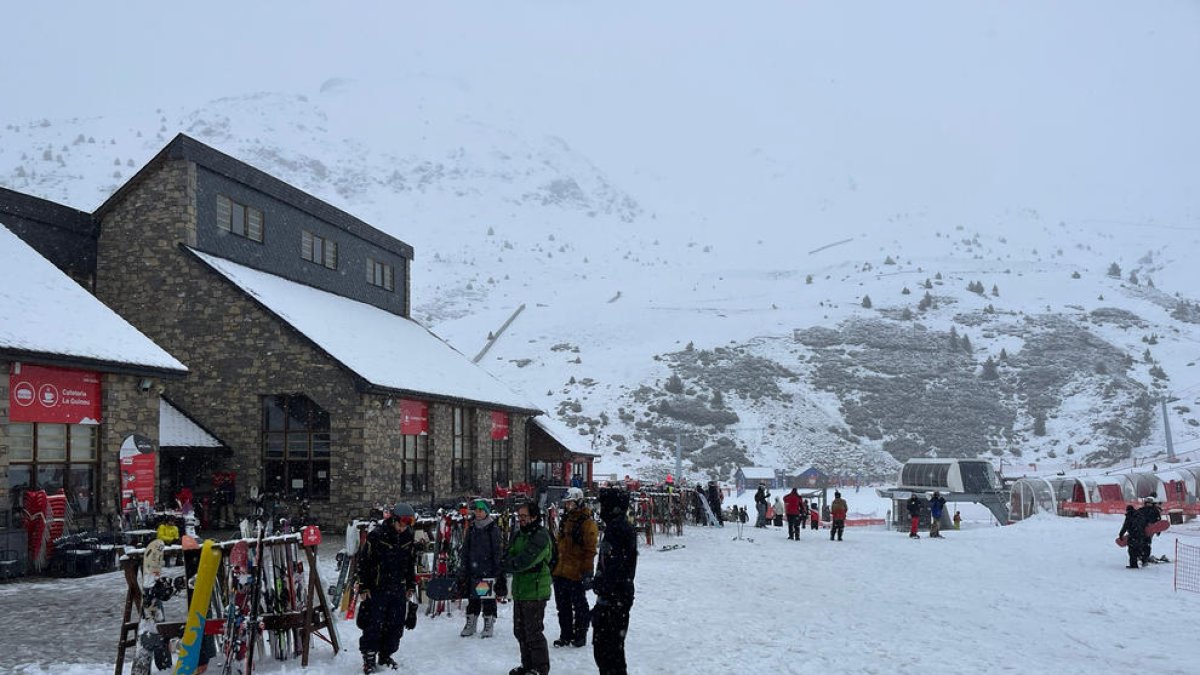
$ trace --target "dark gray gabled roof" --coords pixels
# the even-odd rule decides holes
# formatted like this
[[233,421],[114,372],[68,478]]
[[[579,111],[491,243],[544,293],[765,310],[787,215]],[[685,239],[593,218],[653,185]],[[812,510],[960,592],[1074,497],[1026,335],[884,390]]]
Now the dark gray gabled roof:
[[91,214],[44,199],[2,187],[0,187],[0,215],[10,215],[67,230],[75,234],[95,237],[95,222]]
[[381,248],[411,260],[414,256],[413,248],[404,242],[388,235],[367,223],[291,185],[188,136],[180,133],[140,170],[100,206],[93,215],[97,223],[136,186],[144,176],[165,160],[186,160],[275,198]]

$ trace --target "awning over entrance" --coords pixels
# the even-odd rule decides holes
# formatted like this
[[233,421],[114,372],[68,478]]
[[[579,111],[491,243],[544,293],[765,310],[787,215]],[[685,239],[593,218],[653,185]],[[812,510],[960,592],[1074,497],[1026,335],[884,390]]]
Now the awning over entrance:
[[224,443],[188,415],[165,398],[160,397],[159,444],[162,449],[177,448],[220,450],[228,447]]
[[530,420],[529,427],[529,474],[531,482],[541,477],[550,485],[570,485],[576,478],[582,485],[590,485],[593,480],[593,462],[600,455],[591,451],[590,442],[573,430],[556,421],[541,415]]

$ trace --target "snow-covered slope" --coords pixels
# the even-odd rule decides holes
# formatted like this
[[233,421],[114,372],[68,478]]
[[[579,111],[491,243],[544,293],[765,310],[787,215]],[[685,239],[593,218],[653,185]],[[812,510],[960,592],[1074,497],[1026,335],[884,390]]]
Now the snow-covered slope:
[[[0,76],[4,90],[29,92],[0,113],[0,185],[91,210],[180,130],[311,192],[416,246],[414,317],[472,355],[520,305],[526,307],[481,364],[570,425],[603,452],[602,472],[666,472],[678,436],[691,472],[724,475],[742,463],[881,475],[910,454],[972,455],[1099,464],[1162,450],[1162,397],[1179,450],[1199,449],[1200,320],[1192,261],[1200,251],[1200,214],[1196,201],[1200,98],[1187,83],[1200,76],[1200,10],[1185,2],[1147,8],[1083,1],[1041,6],[873,3],[864,9],[779,2],[738,9],[716,2],[658,3],[650,7],[543,5],[399,8],[369,5],[356,14],[296,6],[285,19],[262,8],[240,8],[247,23],[284,20],[291,29],[187,56],[189,78],[146,60],[166,37],[121,24],[100,51],[59,53]],[[123,11],[81,7],[77,17],[53,24],[63,45],[90,39],[89,13]],[[228,30],[226,22],[187,15],[197,33]],[[46,25],[44,10],[19,8],[26,25]],[[996,379],[983,378],[988,357],[997,364]]]

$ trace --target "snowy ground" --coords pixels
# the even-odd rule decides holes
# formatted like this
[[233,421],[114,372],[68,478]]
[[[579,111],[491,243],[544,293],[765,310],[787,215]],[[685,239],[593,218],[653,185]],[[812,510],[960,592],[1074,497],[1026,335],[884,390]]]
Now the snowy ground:
[[[958,673],[975,672],[1126,672],[1189,673],[1200,658],[1200,644],[1189,638],[1172,639],[1173,628],[1192,626],[1200,596],[1172,590],[1172,564],[1129,571],[1122,551],[1112,544],[1120,521],[1108,518],[1086,520],[1045,517],[1001,529],[979,518],[941,540],[910,541],[905,535],[876,528],[851,528],[842,543],[829,542],[826,531],[804,531],[801,542],[788,542],[784,529],[744,530],[754,542],[732,541],[736,529],[689,528],[682,539],[664,540],[686,544],[686,548],[667,552],[643,549],[627,647],[631,673],[651,674],[682,667],[693,673],[770,672]],[[51,580],[0,586],[0,672],[89,674],[111,672],[124,583],[118,574],[80,580]],[[420,617],[416,630],[405,635],[398,658],[403,672],[455,675],[504,674],[518,662],[518,648],[511,634],[511,606],[503,606],[495,640],[460,639],[461,611],[451,619]],[[340,633],[351,649],[336,656],[318,641],[307,672],[296,663],[263,662],[260,672],[325,674],[357,672],[356,629],[343,622]],[[590,648],[552,650],[553,673],[585,674],[596,672]],[[1155,541],[1156,552],[1171,554],[1176,537],[1200,545],[1200,527],[1177,526]],[[334,547],[323,546],[324,575],[330,574]],[[553,608],[547,611],[547,635],[556,636]],[[852,501],[875,503],[864,492]]]

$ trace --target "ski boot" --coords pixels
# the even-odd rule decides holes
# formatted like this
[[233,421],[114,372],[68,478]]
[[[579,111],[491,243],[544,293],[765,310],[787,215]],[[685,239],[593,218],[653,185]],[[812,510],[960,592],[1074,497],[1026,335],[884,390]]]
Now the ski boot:
[[915,533],[910,533],[909,537],[915,539],[919,539],[920,537],[920,535]]
[[554,647],[565,647],[571,644],[571,640],[565,637],[560,637],[552,642]]
[[484,625],[480,635],[481,638],[489,638],[493,637],[493,631],[496,618],[488,616],[490,617],[484,617]]
[[587,635],[586,631],[584,631],[577,635],[571,643],[572,647],[581,648],[587,646]]
[[379,666],[387,666],[393,669],[398,669],[399,664],[389,655],[381,654],[378,655],[377,662]]
[[362,668],[364,675],[366,675],[377,672],[376,656],[376,652],[362,652],[363,662]]
[[475,634],[479,615],[477,614],[468,614],[466,617],[466,622],[464,627],[460,633],[460,637],[469,637]]

